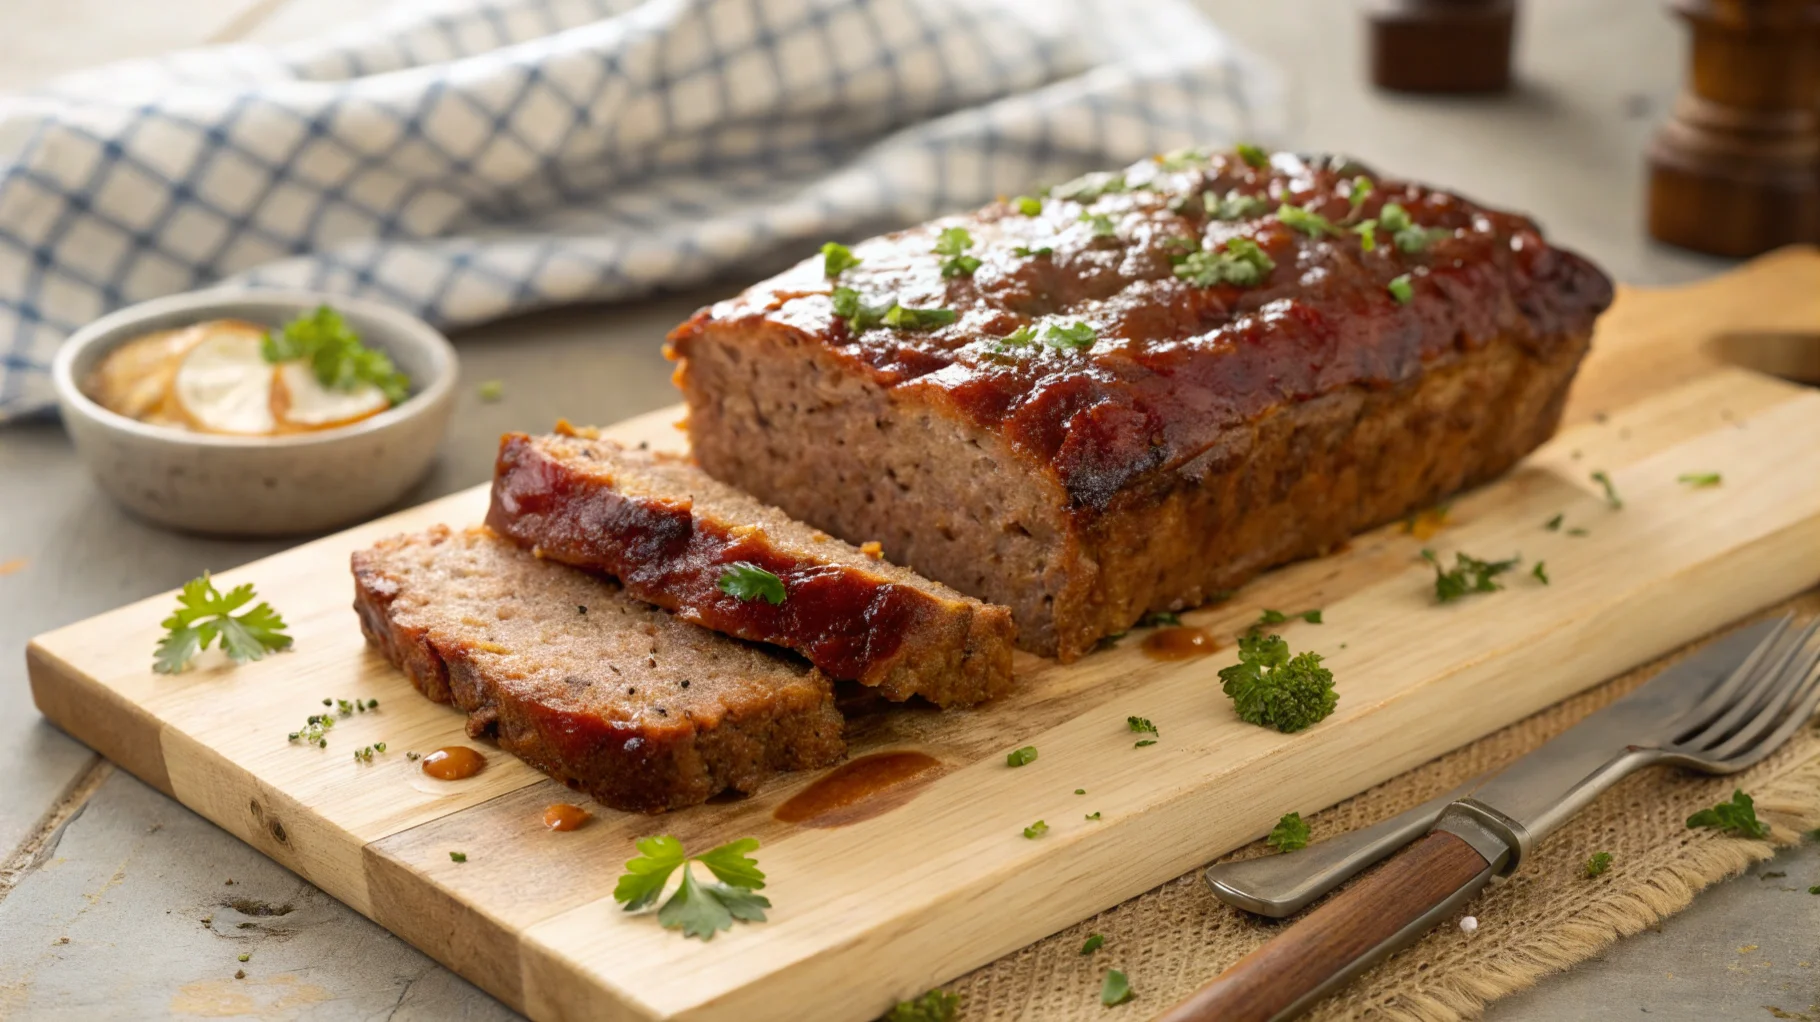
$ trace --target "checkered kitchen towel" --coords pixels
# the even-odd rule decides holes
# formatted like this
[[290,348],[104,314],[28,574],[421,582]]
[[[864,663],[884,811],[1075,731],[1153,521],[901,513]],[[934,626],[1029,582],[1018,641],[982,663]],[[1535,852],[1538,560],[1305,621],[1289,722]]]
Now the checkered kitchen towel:
[[402,11],[325,39],[281,47],[221,46],[99,68],[0,101],[0,422],[51,406],[47,367],[59,342],[90,319],[126,303],[212,285],[308,287],[380,299],[451,327],[555,303],[620,298],[697,282],[745,263],[803,254],[827,238],[849,238],[1179,146],[1278,135],[1284,109],[1275,73],[1235,48],[1183,0],[470,0]]

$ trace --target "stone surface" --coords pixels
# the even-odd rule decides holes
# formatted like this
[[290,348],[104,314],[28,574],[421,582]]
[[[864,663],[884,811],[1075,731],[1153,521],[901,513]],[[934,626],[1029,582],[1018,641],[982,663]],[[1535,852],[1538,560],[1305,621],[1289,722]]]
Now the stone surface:
[[[100,495],[53,423],[0,429],[0,436],[0,714],[0,944],[0,1017],[107,1020],[151,1017],[376,1018],[510,1018],[492,999],[211,825],[123,774],[109,775],[35,863],[19,862],[14,850],[95,761],[91,753],[42,721],[31,707],[20,652],[30,635],[174,586],[206,569],[232,566],[282,546],[172,535],[131,520]],[[1387,170],[1454,185],[1487,202],[1532,211],[1558,239],[1583,250],[1627,283],[1673,283],[1710,274],[1726,264],[1651,244],[1642,233],[1642,144],[1675,95],[1683,72],[1680,30],[1661,6],[1627,0],[1527,0],[1522,6],[1517,90],[1507,98],[1434,100],[1381,95],[1366,88],[1357,11],[1322,0],[1198,0],[1237,38],[1280,63],[1298,78],[1293,145],[1350,152]],[[1718,886],[1664,925],[1492,1009],[1497,1022],[1641,1017],[1711,1019],[1820,1018],[1820,899],[1804,891],[1820,881],[1820,849],[1811,844],[1757,868],[1786,878],[1743,877]],[[689,295],[611,308],[579,308],[520,318],[457,336],[465,380],[441,462],[410,503],[487,479],[499,431],[546,429],[558,415],[579,422],[608,422],[676,400],[657,346],[665,330],[699,304],[734,288],[732,282]],[[384,5],[384,0],[193,0],[161,5],[108,5],[108,18],[82,16],[95,0],[79,0],[59,11],[38,11],[0,42],[1,83],[18,84],[103,57],[140,55],[212,38],[288,39]],[[282,916],[247,915],[222,904],[243,897],[293,909]],[[481,401],[479,383],[499,380],[501,400]]]

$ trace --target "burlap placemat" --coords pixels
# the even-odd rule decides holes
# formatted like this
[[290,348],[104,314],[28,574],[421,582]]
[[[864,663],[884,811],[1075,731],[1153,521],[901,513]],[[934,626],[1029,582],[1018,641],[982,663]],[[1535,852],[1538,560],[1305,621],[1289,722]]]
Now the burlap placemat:
[[[1769,759],[1746,772],[1718,779],[1667,768],[1649,769],[1618,784],[1540,846],[1517,874],[1474,900],[1465,910],[1480,922],[1471,936],[1454,925],[1442,925],[1312,1011],[1310,1018],[1326,1020],[1359,1018],[1435,1022],[1477,1017],[1489,1001],[1527,987],[1545,974],[1566,968],[1687,906],[1697,891],[1775,853],[1820,824],[1820,727],[1809,726]],[[946,985],[961,996],[962,1020],[1095,1020],[1112,1018],[1098,1000],[1106,969],[1123,969],[1139,997],[1120,1009],[1127,1020],[1159,1015],[1281,928],[1221,904],[1208,893],[1198,869]],[[1696,644],[1519,722],[1309,818],[1314,840],[1371,824],[1518,758],[1702,644]],[[1738,787],[1755,796],[1760,817],[1774,826],[1770,841],[1754,841],[1685,827],[1688,815],[1729,796]],[[1610,871],[1595,879],[1584,877],[1583,864],[1597,850],[1613,854]],[[1773,611],[1820,612],[1820,592],[1815,590]],[[1105,946],[1090,958],[1079,953],[1086,936],[1098,932]],[[1239,860],[1271,852],[1260,841],[1226,857]]]

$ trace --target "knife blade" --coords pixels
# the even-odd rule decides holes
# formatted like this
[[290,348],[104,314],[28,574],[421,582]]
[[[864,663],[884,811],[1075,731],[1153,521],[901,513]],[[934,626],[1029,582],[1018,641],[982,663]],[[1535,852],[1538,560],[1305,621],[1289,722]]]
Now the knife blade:
[[1662,671],[1619,700],[1591,714],[1501,772],[1485,775],[1397,816],[1290,853],[1212,865],[1204,872],[1204,880],[1221,901],[1247,911],[1277,919],[1295,914],[1352,877],[1427,832],[1448,805],[1533,762],[1535,771],[1569,783],[1585,778],[1630,747],[1659,740],[1673,723],[1705,697],[1767,634],[1775,622],[1766,622],[1722,639]]

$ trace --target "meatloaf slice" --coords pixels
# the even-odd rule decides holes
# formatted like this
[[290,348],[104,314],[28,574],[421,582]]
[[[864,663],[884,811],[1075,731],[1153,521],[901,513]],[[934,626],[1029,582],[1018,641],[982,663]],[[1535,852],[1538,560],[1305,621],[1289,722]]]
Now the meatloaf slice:
[[534,767],[614,808],[652,813],[697,804],[727,788],[750,793],[777,771],[824,766],[844,756],[843,727],[829,680],[809,664],[684,623],[673,614],[628,596],[618,584],[538,559],[481,527],[457,533],[440,526],[424,533],[392,537],[352,556],[357,609],[367,640],[400,667],[424,695],[467,711],[469,735],[490,738]]
[[[822,533],[706,475],[685,457],[631,449],[564,425],[552,436],[507,435],[502,438],[487,521],[497,532],[549,559],[615,576],[631,595],[677,612],[677,617],[736,637],[794,648],[832,678],[858,681],[897,701],[917,694],[941,706],[972,704],[1004,692],[1010,684],[1014,630],[1009,611],[971,598]],[[749,592],[740,597],[720,589],[722,579],[751,566],[778,578],[780,603]]]
[[1024,647],[1071,660],[1148,612],[1179,609],[1501,473],[1552,434],[1596,317],[1612,300],[1611,282],[1585,259],[1547,244],[1535,223],[1417,183],[1380,179],[1350,160],[1243,153],[1180,152],[853,246],[850,259],[818,257],[697,314],[670,334],[694,455],[706,472],[838,537],[879,540],[888,558],[978,598],[1011,607]]

